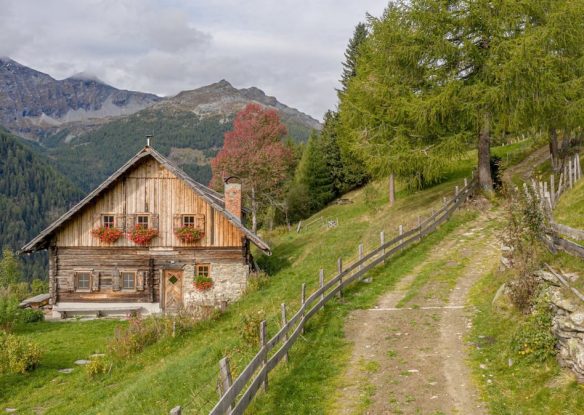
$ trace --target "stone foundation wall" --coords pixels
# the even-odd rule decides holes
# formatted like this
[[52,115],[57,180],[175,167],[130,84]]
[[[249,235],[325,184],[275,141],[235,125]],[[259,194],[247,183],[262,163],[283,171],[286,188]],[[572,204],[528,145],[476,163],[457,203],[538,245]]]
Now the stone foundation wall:
[[221,307],[236,300],[242,296],[246,289],[249,273],[249,266],[243,263],[216,263],[210,262],[210,276],[213,281],[213,288],[203,292],[197,290],[193,285],[194,271],[194,265],[187,265],[183,267],[183,296],[184,304],[187,309],[199,306]]

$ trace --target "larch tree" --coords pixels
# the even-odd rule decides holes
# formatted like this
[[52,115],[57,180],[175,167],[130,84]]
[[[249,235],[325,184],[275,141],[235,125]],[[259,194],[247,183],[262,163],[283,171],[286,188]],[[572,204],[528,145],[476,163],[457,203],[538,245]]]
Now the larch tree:
[[366,39],[368,35],[368,31],[365,23],[360,22],[356,26],[352,38],[350,39],[344,54],[346,60],[342,63],[343,69],[340,81],[342,85],[341,93],[346,90],[351,79],[355,77],[357,69],[356,68],[360,47]]
[[212,172],[211,186],[215,188],[221,188],[225,177],[236,176],[242,180],[244,195],[248,198],[252,217],[252,231],[257,232],[257,222],[258,210],[261,203],[273,197],[281,190],[282,184],[288,178],[293,157],[290,147],[283,143],[282,139],[287,133],[286,127],[282,124],[276,110],[267,109],[256,103],[250,103],[236,115],[232,130],[225,133],[223,147],[211,162]]

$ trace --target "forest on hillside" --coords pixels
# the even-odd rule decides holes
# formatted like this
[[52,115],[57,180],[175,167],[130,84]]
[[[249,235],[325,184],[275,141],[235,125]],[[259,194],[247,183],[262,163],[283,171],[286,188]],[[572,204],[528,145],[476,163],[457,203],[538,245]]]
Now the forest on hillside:
[[[81,192],[70,180],[56,170],[50,163],[21,143],[19,138],[12,135],[0,127],[0,247],[17,250],[63,213],[82,197]],[[45,278],[46,259],[43,253],[30,256],[24,259],[24,276],[29,281],[36,277]]]

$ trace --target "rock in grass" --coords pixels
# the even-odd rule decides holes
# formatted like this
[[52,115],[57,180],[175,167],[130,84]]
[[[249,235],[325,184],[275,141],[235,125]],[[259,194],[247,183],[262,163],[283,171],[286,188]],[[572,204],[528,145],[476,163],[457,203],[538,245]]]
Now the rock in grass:
[[72,368],[66,368],[62,369],[59,369],[58,372],[60,373],[69,374],[73,372],[75,370]]
[[89,360],[81,359],[80,360],[76,360],[74,363],[78,365],[85,365],[91,362]]

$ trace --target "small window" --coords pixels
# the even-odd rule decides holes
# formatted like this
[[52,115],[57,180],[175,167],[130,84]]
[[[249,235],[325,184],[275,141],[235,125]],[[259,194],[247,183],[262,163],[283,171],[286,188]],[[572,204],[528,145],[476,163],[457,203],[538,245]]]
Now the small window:
[[198,276],[202,276],[209,277],[210,275],[210,265],[208,264],[199,264],[197,265],[196,266],[196,275]]
[[80,291],[89,291],[90,289],[91,281],[91,273],[89,272],[78,272],[75,274],[76,280],[76,289]]
[[195,227],[195,216],[189,215],[184,215],[182,218],[182,222],[183,227]]
[[149,216],[145,215],[138,215],[136,224],[144,228],[148,228],[149,226]]
[[133,272],[121,272],[122,285],[122,289],[125,290],[134,290],[135,288],[135,273]]
[[112,215],[102,215],[102,226],[105,228],[113,228],[114,226],[114,216]]

